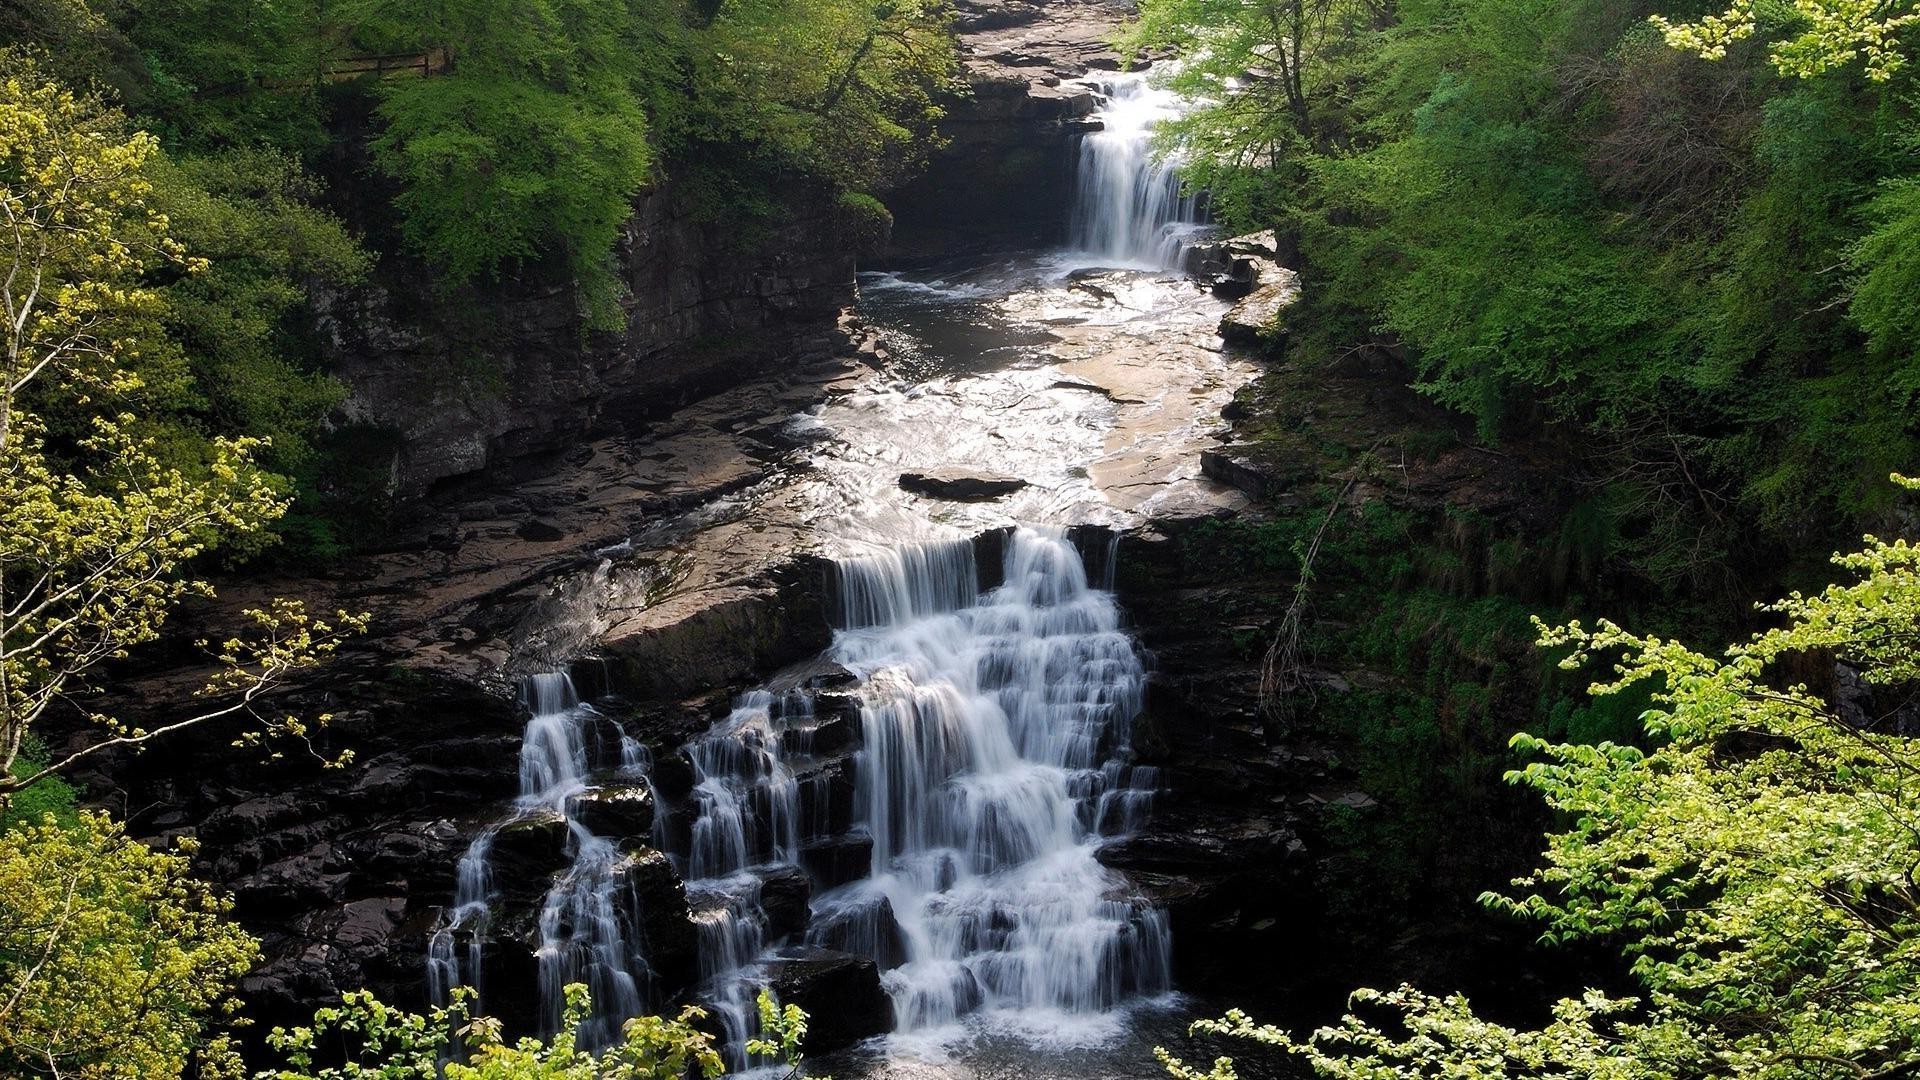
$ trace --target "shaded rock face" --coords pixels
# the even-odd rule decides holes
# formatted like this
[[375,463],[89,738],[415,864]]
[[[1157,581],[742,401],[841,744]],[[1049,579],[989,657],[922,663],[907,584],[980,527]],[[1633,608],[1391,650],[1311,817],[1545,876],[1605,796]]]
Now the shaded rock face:
[[[262,940],[264,959],[241,988],[259,1029],[310,1019],[314,1009],[337,1003],[343,991],[365,988],[402,1007],[425,1005],[427,944],[455,890],[459,860],[475,837],[506,816],[518,791],[518,757],[527,716],[509,684],[401,666],[396,655],[370,643],[276,703],[299,715],[335,715],[314,737],[314,757],[289,754],[277,763],[232,747],[235,729],[191,729],[134,758],[104,761],[82,781],[126,816],[132,834],[158,841],[191,834],[203,839],[196,872],[236,896],[235,919]],[[620,735],[636,739],[651,750],[662,799],[684,798],[692,773],[677,748],[725,713],[733,696],[779,669],[817,655],[830,635],[819,601],[824,577],[819,565],[800,559],[737,600],[718,599],[707,618],[690,618],[604,643],[606,659],[579,664],[580,683],[606,717],[594,743],[596,786],[579,795],[576,812],[593,833],[615,840],[626,853],[616,875],[646,949],[656,1001],[670,1001],[695,980],[697,945],[683,884],[667,858],[649,846],[656,808],[647,786],[617,776]],[[513,814],[492,838],[494,903],[485,952],[483,1006],[521,1031],[538,1018],[538,912],[555,877],[571,866],[573,840],[564,817],[550,810]],[[191,689],[184,680],[157,679],[144,685],[139,709],[176,716]],[[835,753],[846,754],[858,737],[842,707],[825,715],[818,738]],[[811,883],[781,882],[785,933],[804,928]],[[831,780],[821,785],[829,817],[845,818],[852,786]],[[850,677],[843,671],[808,669],[793,676],[825,687]],[[321,763],[349,748],[355,759],[340,769]],[[146,711],[128,711],[133,722],[153,723]]]
[[[621,304],[628,322],[623,333],[584,334],[573,287],[556,267],[534,266],[497,285],[440,296],[421,267],[395,256],[369,286],[315,295],[317,338],[329,367],[350,389],[340,420],[361,467],[383,474],[394,495],[409,500],[447,482],[569,450],[581,440],[662,415],[681,403],[779,367],[798,366],[831,353],[837,312],[852,300],[855,252],[837,202],[821,192],[794,192],[782,216],[743,248],[737,223],[704,220],[689,197],[669,183],[639,196],[616,254],[628,294]],[[559,539],[550,526],[529,522],[527,539]]]
[[1120,59],[1105,43],[1128,13],[1122,6],[1094,0],[1030,3],[1023,0],[958,0],[955,10],[968,96],[951,103],[941,129],[948,140],[921,177],[885,197],[896,223],[890,255],[906,261],[1059,239],[1063,233],[1075,179],[1078,140],[1097,104],[1092,90],[1077,79],[1120,68]]
[[1225,616],[1248,583],[1223,580],[1219,566],[1180,541],[1181,531],[1205,526],[1198,522],[1164,522],[1160,529],[1123,534],[1118,552],[1117,592],[1137,635],[1155,659],[1144,713],[1136,725],[1134,742],[1141,764],[1163,768],[1165,789],[1141,832],[1105,845],[1097,855],[1169,911],[1177,985],[1214,991],[1243,987],[1269,992],[1317,916],[1301,808],[1327,777],[1327,766],[1298,748],[1272,744],[1258,713],[1259,657],[1233,645],[1237,628]]
[[878,967],[872,959],[815,946],[800,946],[784,950],[769,964],[769,987],[783,1004],[797,1005],[808,1013],[809,1027],[801,1049],[812,1055],[824,1054],[889,1031],[893,1025],[893,1003],[881,985]]

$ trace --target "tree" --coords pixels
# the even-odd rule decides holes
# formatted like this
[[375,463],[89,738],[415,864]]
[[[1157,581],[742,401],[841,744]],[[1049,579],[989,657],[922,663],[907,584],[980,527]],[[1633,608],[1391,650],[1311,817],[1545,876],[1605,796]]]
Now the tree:
[[1345,136],[1343,119],[1328,98],[1344,76],[1344,62],[1361,52],[1364,40],[1393,21],[1393,4],[1388,0],[1146,0],[1119,42],[1124,54],[1160,48],[1181,56],[1162,80],[1200,105],[1162,128],[1162,142],[1185,161],[1189,186],[1207,191],[1216,210],[1238,228],[1270,228],[1297,199],[1303,160]]
[[[1236,1012],[1195,1030],[1245,1037],[1299,1056],[1327,1076],[1891,1078],[1920,1068],[1920,750],[1896,725],[1900,707],[1865,713],[1822,698],[1789,674],[1837,661],[1858,673],[1882,703],[1910,703],[1920,677],[1920,547],[1868,537],[1864,551],[1834,557],[1852,579],[1811,596],[1798,593],[1763,609],[1783,624],[1729,648],[1718,658],[1613,625],[1540,627],[1543,646],[1569,649],[1561,666],[1573,669],[1620,650],[1614,678],[1592,689],[1604,697],[1650,682],[1657,707],[1643,716],[1651,750],[1616,744],[1552,744],[1521,734],[1514,746],[1542,757],[1508,777],[1540,793],[1567,825],[1550,837],[1541,868],[1516,882],[1517,894],[1483,897],[1492,907],[1541,922],[1547,940],[1617,941],[1645,995],[1612,999],[1596,991],[1557,1002],[1552,1023],[1534,1030],[1485,1021],[1462,996],[1436,997],[1408,988],[1357,993],[1355,1014],[1302,1040]],[[1188,1080],[1225,1080],[1235,1074],[1227,1058],[1203,1072],[1160,1052],[1172,1075]],[[1392,1017],[1386,1028],[1367,1017],[1378,1008]]]
[[[1858,58],[1864,58],[1864,72],[1871,81],[1887,82],[1907,61],[1900,47],[1900,35],[1920,20],[1920,3],[1913,0],[1792,0],[1783,38],[1772,46],[1773,63],[1782,74],[1805,79],[1843,66]],[[1732,43],[1754,36],[1762,30],[1762,13],[1753,0],[1736,0],[1729,8],[1693,21],[1676,23],[1659,16],[1652,17],[1671,46],[1712,59],[1722,59]]]
[[[205,707],[150,731],[82,706],[103,666],[156,637],[171,611],[188,597],[210,597],[213,589],[190,572],[196,560],[225,543],[259,533],[286,510],[287,500],[254,462],[262,440],[215,438],[199,462],[169,462],[135,415],[98,407],[140,389],[145,359],[175,350],[162,328],[166,305],[151,279],[206,269],[171,237],[167,217],[152,207],[149,168],[158,149],[151,135],[127,132],[117,114],[48,80],[33,61],[18,52],[0,54],[0,387],[0,799],[111,747],[136,747],[161,734],[224,717],[251,716],[260,726],[250,735],[307,733],[302,720],[263,713],[263,696],[291,672],[318,662],[366,620],[340,612],[333,620],[314,619],[296,602],[281,600],[246,614],[257,636],[210,645],[215,672],[201,689]],[[12,767],[30,730],[58,704],[81,706],[96,737],[54,754],[44,769],[21,776]],[[53,438],[42,414],[52,411],[78,434]]]
[[233,1076],[237,1061],[219,1027],[234,1012],[233,986],[257,959],[257,943],[226,919],[229,903],[189,876],[189,846],[176,853],[157,852],[129,838],[104,814],[84,814],[72,825],[46,820],[0,833],[0,1073],[10,1076],[46,1076],[82,1080],[149,1080],[178,1076],[192,1063],[207,1077]]

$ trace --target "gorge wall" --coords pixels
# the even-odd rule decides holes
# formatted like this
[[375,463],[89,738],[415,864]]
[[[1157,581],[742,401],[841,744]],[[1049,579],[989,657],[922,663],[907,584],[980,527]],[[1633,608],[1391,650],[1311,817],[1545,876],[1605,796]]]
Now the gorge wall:
[[857,234],[830,193],[802,188],[787,192],[780,217],[758,224],[715,218],[668,168],[666,180],[639,196],[617,249],[625,329],[616,333],[584,332],[572,285],[552,266],[535,266],[503,281],[441,294],[420,265],[391,256],[369,286],[315,296],[316,327],[326,365],[350,390],[338,418],[362,465],[384,472],[391,495],[411,501],[446,483],[568,450],[586,439],[659,417],[695,398],[781,367],[799,367],[832,354],[836,346],[835,316],[853,300]]

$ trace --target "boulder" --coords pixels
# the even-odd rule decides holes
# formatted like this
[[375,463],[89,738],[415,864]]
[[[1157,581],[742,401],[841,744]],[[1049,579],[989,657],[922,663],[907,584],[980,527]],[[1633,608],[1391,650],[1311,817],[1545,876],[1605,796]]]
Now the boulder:
[[797,866],[783,866],[764,872],[761,876],[760,904],[766,916],[769,939],[776,940],[805,931],[810,918],[811,880],[806,871]]
[[864,878],[871,868],[872,840],[869,835],[851,834],[801,844],[800,861],[822,888],[831,888]]
[[1265,499],[1282,493],[1290,486],[1289,478],[1280,474],[1262,462],[1253,449],[1245,446],[1228,445],[1203,451],[1201,455],[1201,470],[1203,475],[1215,481],[1235,488],[1255,499]]
[[883,894],[866,892],[856,885],[853,889],[822,897],[817,904],[819,908],[808,931],[807,943],[843,952],[872,957],[883,971],[899,966],[907,960],[906,942],[889,898]]
[[808,1033],[801,1049],[811,1055],[825,1054],[890,1031],[894,1021],[892,1001],[881,985],[878,967],[872,959],[816,946],[800,946],[780,951],[768,966],[769,987],[782,1004],[797,1005],[809,1015]]
[[697,974],[697,939],[689,909],[685,885],[665,855],[651,848],[641,848],[628,855],[614,870],[615,886],[629,897],[638,922],[638,930],[649,963],[664,991],[689,986]]
[[589,789],[573,797],[569,804],[573,819],[595,836],[619,840],[643,840],[650,835],[654,817],[654,807],[651,791],[643,784],[603,786]]
[[1027,487],[1029,483],[1022,479],[969,474],[953,469],[940,469],[927,472],[910,472],[901,474],[898,479],[899,488],[916,494],[952,501],[970,502],[989,501],[1004,497]]
[[1283,332],[1280,322],[1281,313],[1295,302],[1299,295],[1298,275],[1293,271],[1273,265],[1262,268],[1260,285],[1242,298],[1221,319],[1218,332],[1229,344],[1251,344],[1270,340]]
[[513,900],[535,899],[545,894],[554,875],[568,866],[571,860],[567,850],[571,832],[566,818],[556,811],[542,809],[514,818],[500,826],[493,838],[490,854],[494,880],[502,894]]

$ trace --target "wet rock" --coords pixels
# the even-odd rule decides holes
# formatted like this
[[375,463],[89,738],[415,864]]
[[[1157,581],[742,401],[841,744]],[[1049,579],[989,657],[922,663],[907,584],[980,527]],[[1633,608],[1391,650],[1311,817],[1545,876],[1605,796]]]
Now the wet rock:
[[653,823],[654,807],[650,791],[643,784],[604,786],[587,790],[571,799],[570,811],[575,820],[593,835],[618,840],[643,839],[649,835]]
[[1299,295],[1298,274],[1276,265],[1262,270],[1262,283],[1238,302],[1222,319],[1219,326],[1219,333],[1229,344],[1252,344],[1270,340],[1284,331],[1280,321],[1281,314],[1297,300]]
[[795,1005],[809,1013],[809,1027],[803,1050],[810,1055],[825,1054],[891,1030],[893,1023],[892,1001],[881,986],[878,967],[872,959],[814,946],[801,946],[781,951],[769,965],[769,987],[781,1003]]
[[692,982],[697,972],[697,938],[689,910],[685,885],[665,855],[648,847],[628,855],[614,870],[615,886],[632,898],[647,959],[664,989],[682,988]]
[[537,810],[511,820],[500,827],[492,840],[491,859],[496,883],[503,893],[514,898],[544,895],[553,875],[568,866],[571,862],[567,849],[571,831],[564,816],[553,810]]
[[965,502],[988,501],[1004,497],[1027,487],[1029,483],[1022,479],[969,474],[955,470],[940,470],[926,473],[915,472],[902,473],[897,481],[903,490],[935,498]]
[[826,761],[797,777],[800,820],[810,840],[844,833],[852,826],[856,788],[852,757],[842,757]]
[[794,866],[774,868],[762,874],[760,902],[767,918],[767,929],[771,941],[806,931],[810,916],[809,903],[812,893],[811,881],[804,869]]
[[796,689],[824,689],[851,685],[857,681],[857,677],[840,664],[821,656],[804,661],[780,672],[767,682],[768,691],[777,696]]
[[832,888],[865,878],[871,868],[872,840],[870,836],[854,834],[803,843],[800,852],[800,862],[814,877],[822,888]]
[[693,791],[697,777],[695,768],[682,750],[657,758],[649,775],[655,789],[662,798],[674,802],[684,799]]
[[883,972],[905,963],[907,956],[906,940],[889,899],[883,894],[848,896],[841,895],[822,897],[808,934],[808,943],[843,952],[873,957]]

